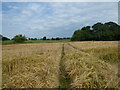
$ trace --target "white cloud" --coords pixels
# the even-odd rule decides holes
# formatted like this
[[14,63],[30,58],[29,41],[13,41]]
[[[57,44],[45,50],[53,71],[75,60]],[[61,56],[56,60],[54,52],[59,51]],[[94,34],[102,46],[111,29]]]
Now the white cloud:
[[9,5],[8,8],[14,9],[18,9],[20,7]]
[[38,10],[40,7],[40,5],[32,3],[33,4],[30,4],[28,5],[28,9],[35,10],[33,11],[38,11]]
[[[6,18],[4,20],[4,25],[5,29],[4,34],[8,36],[14,36],[17,32],[19,35],[18,30],[20,30],[20,32],[30,37],[31,36],[38,37],[42,36],[41,37],[46,34],[46,36],[53,37],[59,36],[63,37],[67,36],[71,36],[75,29],[78,29],[86,25],[92,25],[98,22],[104,22],[113,21],[117,22],[117,14],[118,16],[117,10],[117,6],[116,8],[117,3],[82,3],[84,2],[78,3],[69,3],[65,2],[67,3],[27,3],[25,7],[21,7],[20,11],[18,14],[14,11],[13,10],[8,12],[9,13],[4,14]],[[11,34],[7,33],[9,29],[14,30],[15,30],[16,33],[13,32],[9,33]],[[13,15],[13,13],[16,13],[16,15]],[[14,29],[19,28],[16,30]],[[10,17],[11,16],[13,17]],[[14,26],[15,25],[17,26]],[[10,28],[7,28],[8,27]]]
[[28,10],[23,10],[21,13],[21,18],[25,18],[23,17],[27,18],[31,16],[32,16],[32,12]]

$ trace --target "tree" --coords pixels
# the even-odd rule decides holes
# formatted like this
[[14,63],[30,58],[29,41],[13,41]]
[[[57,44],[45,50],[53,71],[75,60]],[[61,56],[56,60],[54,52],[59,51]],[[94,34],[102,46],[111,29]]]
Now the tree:
[[35,40],[37,40],[37,38],[32,39]]
[[0,41],[1,41],[3,36],[0,34]]
[[14,36],[13,40],[18,43],[21,43],[27,40],[25,36],[24,34],[24,36],[20,34],[15,36]]
[[55,40],[55,38],[51,38],[51,40]]
[[9,40],[10,40],[10,39],[6,37],[2,37],[2,41]]
[[11,40],[9,38],[5,37],[0,34],[0,40],[4,41],[7,40]]
[[43,40],[46,40],[46,36],[45,37],[44,35]]
[[120,26],[117,24],[113,22],[109,22],[105,23],[104,24],[102,23],[97,23],[92,26],[92,28],[89,26],[84,27],[80,30],[76,30],[72,36],[71,40],[74,41],[88,41],[93,40],[97,40],[101,41],[99,40],[103,41],[116,40],[120,40],[120,32],[119,34],[120,30]]
[[76,30],[72,36],[71,41],[81,41],[81,37],[80,39],[81,34],[81,30]]
[[59,36],[58,38],[57,36],[56,40],[60,40]]

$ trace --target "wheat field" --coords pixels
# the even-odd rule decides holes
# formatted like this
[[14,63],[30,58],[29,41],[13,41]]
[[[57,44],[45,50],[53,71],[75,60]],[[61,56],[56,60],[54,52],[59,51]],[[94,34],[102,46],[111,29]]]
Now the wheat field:
[[[68,82],[67,88],[118,88],[119,77],[117,76],[119,75],[118,70],[118,42],[116,41],[88,41],[84,42],[79,42],[59,43],[50,43],[30,44],[24,44],[4,45],[2,47],[2,88],[61,88],[63,84],[60,84],[63,82]],[[61,77],[64,77],[61,82]],[[65,71],[60,71],[63,70]]]
[[69,45],[65,45],[65,53],[66,53],[64,57],[64,62],[65,60],[64,66],[65,64],[65,68],[71,80],[71,88],[113,88],[118,87],[118,76],[117,72],[118,74],[117,67],[118,69],[117,65],[112,65],[108,63],[107,63],[94,55],[90,54],[92,53],[87,53],[82,51],[78,49],[72,48],[74,47],[69,47]]
[[54,88],[58,87],[59,83],[59,65],[61,49],[61,44],[36,44],[32,45],[26,44],[28,45],[24,44],[26,45],[13,45],[3,46],[3,89],[5,86],[5,88],[9,87],[14,88]]

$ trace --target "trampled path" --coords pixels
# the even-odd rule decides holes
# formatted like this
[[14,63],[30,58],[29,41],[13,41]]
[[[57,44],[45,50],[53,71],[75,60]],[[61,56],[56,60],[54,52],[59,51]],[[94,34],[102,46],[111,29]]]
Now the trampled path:
[[[69,43],[67,43],[68,45],[77,50],[81,52],[83,52],[94,58],[99,59],[97,57],[90,54],[84,50],[74,46],[75,45],[73,45]],[[102,60],[101,59],[101,61],[102,61]]]
[[68,88],[69,86],[69,82],[67,72],[65,70],[65,66],[63,65],[64,61],[64,59],[63,59],[65,54],[64,51],[64,43],[62,46],[61,54],[60,65],[60,69],[59,82],[59,88]]
[[[65,48],[64,48],[66,44],[66,43],[65,43],[63,44],[62,45],[61,55],[60,62],[60,66],[59,70],[60,68],[59,79],[59,88],[67,88],[67,89],[71,88],[71,84],[70,86],[71,81],[68,75],[66,69],[65,71],[64,61],[65,51],[64,53]],[[69,43],[67,43],[67,45],[69,45],[71,47],[80,51],[85,52],[83,49],[78,48],[74,46]]]
[[[65,71],[64,61],[65,51],[64,53],[65,48],[64,48],[66,43],[62,44],[61,56],[60,61],[60,66],[59,70],[60,68],[59,79],[59,88],[67,88],[67,89],[71,88],[70,82],[71,82],[66,70]],[[78,48],[74,46],[69,43],[66,44],[73,48],[83,52],[86,52],[82,49]]]

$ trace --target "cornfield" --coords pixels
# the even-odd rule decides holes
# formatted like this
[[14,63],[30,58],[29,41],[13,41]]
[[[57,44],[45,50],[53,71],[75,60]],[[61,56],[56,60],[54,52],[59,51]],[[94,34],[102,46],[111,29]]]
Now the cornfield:
[[[92,42],[79,42],[59,43],[51,43],[31,44],[27,44],[7,45],[3,45],[2,52],[2,88],[118,88],[119,77],[117,76],[119,75],[118,70],[118,42],[114,41],[98,41],[94,42],[90,41]],[[67,84],[65,85],[63,87],[63,84]]]

